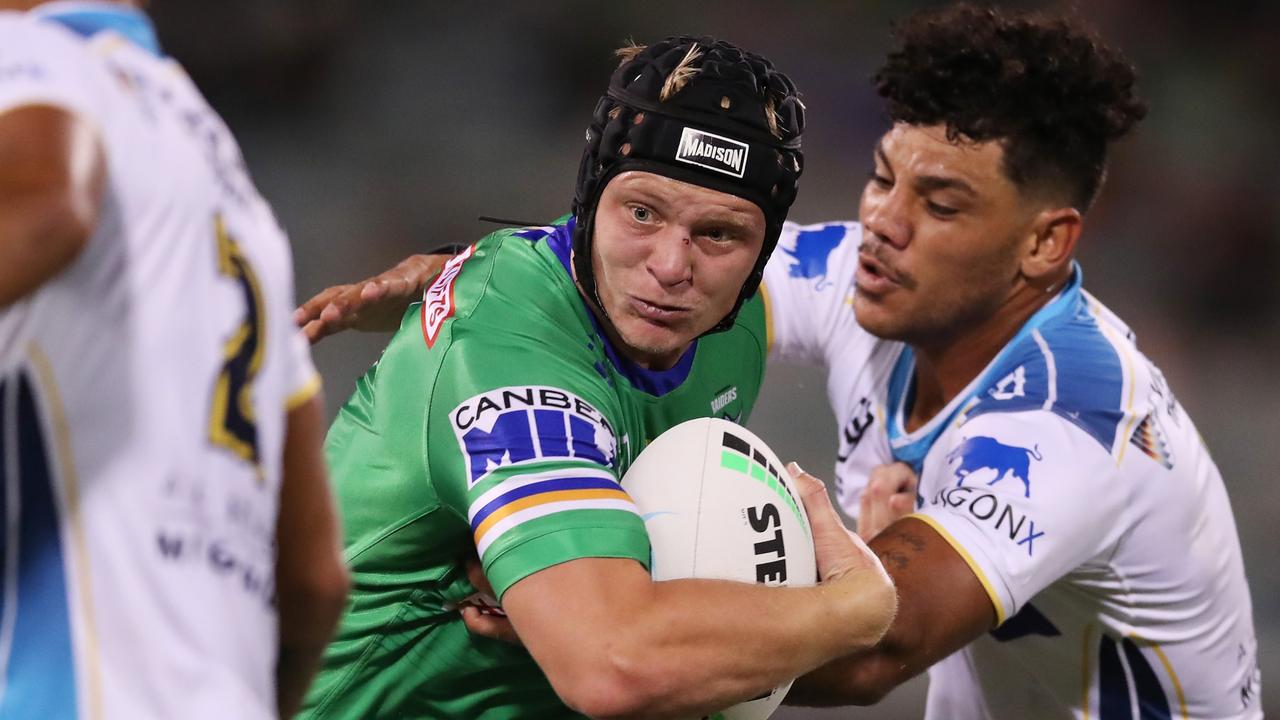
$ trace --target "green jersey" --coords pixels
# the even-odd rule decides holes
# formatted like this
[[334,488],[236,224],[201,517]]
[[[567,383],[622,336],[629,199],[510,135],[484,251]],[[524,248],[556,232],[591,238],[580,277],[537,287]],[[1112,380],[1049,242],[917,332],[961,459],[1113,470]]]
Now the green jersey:
[[758,298],[746,304],[733,329],[700,339],[670,371],[646,371],[618,356],[600,333],[568,272],[573,220],[557,226],[495,232],[452,260],[408,314],[378,363],[362,379],[329,431],[326,450],[343,517],[346,551],[353,578],[351,601],[307,701],[306,718],[530,718],[571,716],[525,649],[469,635],[455,607],[476,591],[464,575],[463,560],[477,553],[498,597],[522,578],[558,563],[585,557],[631,558],[647,566],[650,555],[643,519],[617,481],[647,442],[681,421],[713,415],[744,420],[759,392],[766,348],[764,306]]

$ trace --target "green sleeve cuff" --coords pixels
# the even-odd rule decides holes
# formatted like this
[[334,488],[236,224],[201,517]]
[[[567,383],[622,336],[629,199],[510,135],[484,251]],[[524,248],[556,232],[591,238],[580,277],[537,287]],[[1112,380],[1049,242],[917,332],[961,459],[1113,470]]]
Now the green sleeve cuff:
[[485,566],[485,572],[499,600],[510,587],[520,580],[543,569],[572,560],[590,557],[635,559],[648,571],[650,562],[649,538],[641,526],[634,528],[604,527],[586,528],[580,527],[560,529],[527,539],[504,550]]

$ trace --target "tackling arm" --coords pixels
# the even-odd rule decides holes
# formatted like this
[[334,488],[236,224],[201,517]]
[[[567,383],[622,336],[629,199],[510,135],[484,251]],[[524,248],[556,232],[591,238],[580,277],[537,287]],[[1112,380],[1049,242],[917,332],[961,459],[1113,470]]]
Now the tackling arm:
[[836,660],[796,680],[786,702],[807,705],[873,704],[895,687],[966,645],[996,625],[996,610],[977,576],[958,552],[933,527],[918,519],[909,516],[892,524],[871,540],[870,547],[880,557],[899,592],[899,611],[887,633],[872,649]]
[[429,280],[434,277],[452,256],[447,254],[422,254],[409,256],[390,269],[360,282],[332,286],[315,295],[296,309],[294,319],[312,345],[329,335],[345,330],[354,329],[366,332],[395,331],[408,305],[421,298]]
[[105,161],[98,137],[88,122],[63,108],[30,104],[0,114],[0,309],[22,299],[67,267],[80,253],[97,225],[105,181]]

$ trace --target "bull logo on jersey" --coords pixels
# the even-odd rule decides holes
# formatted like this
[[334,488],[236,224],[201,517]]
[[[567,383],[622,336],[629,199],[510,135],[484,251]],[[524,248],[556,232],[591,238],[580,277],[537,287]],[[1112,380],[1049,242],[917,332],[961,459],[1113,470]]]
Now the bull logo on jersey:
[[960,445],[946,454],[948,464],[959,460],[959,465],[953,470],[957,480],[956,486],[960,487],[971,473],[989,469],[995,472],[994,476],[986,485],[992,485],[1010,475],[1022,481],[1025,487],[1024,496],[1030,498],[1030,460],[1043,460],[1036,445],[1030,450],[1020,447],[1006,445],[990,437],[976,436],[965,440]]
[[830,255],[845,237],[846,227],[837,224],[825,226],[819,229],[800,231],[796,237],[795,249],[791,250],[783,247],[783,251],[795,260],[789,267],[789,277],[813,279],[817,279],[816,290],[822,290],[833,284],[826,280],[828,272],[828,263]]
[[496,389],[474,396],[460,404],[450,413],[451,423],[466,461],[469,487],[496,469],[516,464],[561,459],[580,459],[612,467],[616,459],[617,446],[614,432],[606,418],[588,403],[572,393],[558,388],[539,386],[516,386]]

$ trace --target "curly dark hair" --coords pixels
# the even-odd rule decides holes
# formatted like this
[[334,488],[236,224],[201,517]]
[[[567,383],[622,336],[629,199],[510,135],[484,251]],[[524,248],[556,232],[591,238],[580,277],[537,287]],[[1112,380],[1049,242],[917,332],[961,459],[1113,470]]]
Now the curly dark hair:
[[1125,135],[1146,113],[1146,104],[1134,94],[1136,71],[1120,52],[1103,44],[1094,32],[1075,19],[1007,11],[961,3],[938,10],[919,12],[893,28],[897,44],[873,79],[880,95],[887,99],[890,119],[913,125],[945,124],[948,140],[1002,141],[1005,173],[1020,188],[1066,200],[1083,213],[1094,200],[1104,177],[1107,144]]

